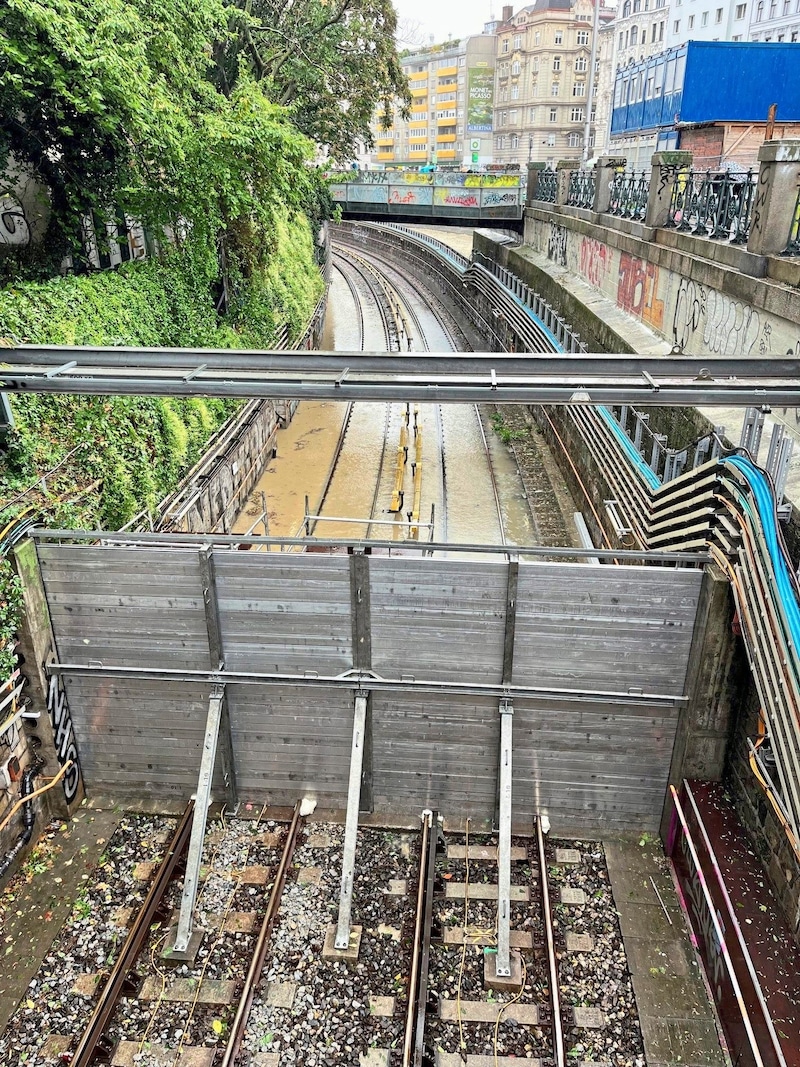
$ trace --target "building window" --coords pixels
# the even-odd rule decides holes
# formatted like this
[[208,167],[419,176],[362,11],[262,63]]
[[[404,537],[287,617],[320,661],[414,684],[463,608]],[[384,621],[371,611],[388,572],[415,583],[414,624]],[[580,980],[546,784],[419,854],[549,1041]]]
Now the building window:
[[561,56],[553,56],[553,71],[561,71]]
[[538,46],[540,43],[541,35],[539,31],[534,32],[534,44]]
[[793,31],[790,38],[791,42],[797,42],[798,40],[798,31]]
[[688,19],[688,28],[689,30],[693,29],[695,20],[695,16],[694,15],[690,15]]
[[759,0],[756,11],[756,16],[755,21],[759,22],[763,20],[764,8],[764,0]]
[[511,149],[519,149],[519,135],[513,135],[511,139]]
[[638,40],[638,27],[633,26],[630,31],[630,43],[631,47],[637,46]]
[[568,136],[568,143],[569,147],[575,148],[580,146],[582,139],[581,134],[577,132],[571,132]]
[[516,60],[511,66],[511,72],[512,76],[518,76],[520,73],[520,63]]
[[618,46],[621,51],[623,48],[624,36],[623,32],[619,32],[619,42]]
[[547,147],[554,147],[556,143],[556,135],[552,133],[548,134],[547,141]]
[[585,112],[583,107],[573,107],[571,110],[571,122],[583,122],[584,120]]
[[513,47],[515,51],[521,49],[522,45],[522,35],[518,34],[513,37]]
[[743,20],[745,17],[747,4],[738,4],[735,8],[735,20]]
[[665,23],[663,19],[659,24],[658,42],[662,42],[664,37],[664,29]]
[[551,96],[556,97],[559,95],[559,83],[556,81],[554,81],[551,86]]
[[531,69],[532,73],[538,73],[540,66],[540,62],[539,57],[534,57],[531,61]]
[[589,43],[589,30],[579,30],[577,33],[577,46],[587,46]]
[[557,30],[555,33],[554,43],[557,45],[563,44],[563,31]]
[[554,124],[557,120],[557,108],[551,107],[549,113],[549,121]]
[[771,0],[769,14],[769,18],[772,19],[777,16],[777,0]]
[[705,28],[708,24],[708,12],[703,12],[701,18],[701,26]]
[[623,3],[622,17],[625,18],[629,17],[631,13],[631,0],[625,0],[624,5]]
[[723,8],[716,9],[715,19],[715,23],[718,24],[722,22],[723,12]]
[[675,20],[673,26],[673,33],[677,35],[680,31],[680,20]]
[[509,123],[512,125],[516,125],[518,120],[518,112],[516,109],[512,109],[509,113]]
[[536,107],[529,107],[528,112],[528,120],[529,124],[535,123],[536,115]]
[[581,97],[585,96],[586,90],[586,82],[574,82],[572,94],[575,97]]
[[511,89],[511,99],[516,101],[519,97],[519,89],[518,85],[513,85]]
[[783,9],[782,15],[787,16],[790,14],[790,0],[784,0]]
[[642,30],[641,41],[641,45],[644,46],[646,42],[646,30],[644,27]]
[[497,137],[495,142],[495,146],[496,150],[498,150],[502,149],[503,143],[503,138],[501,137]]
[[582,73],[586,72],[587,68],[587,60],[585,56],[579,57],[575,60],[574,68],[576,73]]

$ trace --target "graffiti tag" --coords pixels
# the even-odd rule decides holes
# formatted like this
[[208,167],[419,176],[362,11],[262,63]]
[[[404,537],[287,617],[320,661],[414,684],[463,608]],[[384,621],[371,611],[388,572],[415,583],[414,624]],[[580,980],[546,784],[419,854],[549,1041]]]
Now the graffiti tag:
[[594,238],[583,237],[581,244],[579,258],[580,272],[593,287],[602,288],[610,263],[611,255],[609,247]]
[[550,235],[548,242],[547,257],[561,266],[566,268],[567,262],[567,233],[566,228],[555,223],[551,222]]
[[0,199],[0,245],[20,247],[30,244],[30,228],[22,205],[9,195],[2,195]]
[[658,266],[623,252],[620,256],[619,277],[616,304],[659,330],[663,324],[664,301],[657,297],[659,274]]
[[53,731],[54,743],[59,764],[63,767],[69,760],[73,761],[63,780],[63,787],[66,800],[69,804],[76,798],[80,782],[80,773],[77,748],[75,743],[72,722],[65,690],[60,676],[52,675],[49,683],[47,706]]

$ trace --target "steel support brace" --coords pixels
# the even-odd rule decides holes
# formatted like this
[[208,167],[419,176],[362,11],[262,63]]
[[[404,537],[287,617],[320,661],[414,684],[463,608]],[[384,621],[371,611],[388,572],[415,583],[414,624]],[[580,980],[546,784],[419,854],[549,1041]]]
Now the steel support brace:
[[347,949],[349,945],[353,884],[358,824],[359,807],[367,709],[367,693],[360,692],[355,695],[354,720],[350,767],[343,858],[339,912],[334,947],[341,950]]
[[498,864],[498,931],[496,973],[498,977],[510,976],[510,906],[511,858],[512,776],[512,735],[513,705],[504,699],[499,706],[501,732],[500,737],[500,766],[499,770],[500,786]]
[[[215,562],[211,545],[200,548],[199,559],[203,593],[205,616],[209,647],[209,659],[211,671],[222,671],[225,667],[225,661],[217,592]],[[218,747],[227,806],[232,809],[236,808],[238,801],[235,767],[227,694],[223,691],[223,702],[220,733]]]
[[519,562],[515,558],[508,562],[506,608],[504,638],[503,665],[502,681],[506,684],[512,684],[515,638],[516,610],[519,570]]
[[350,579],[353,668],[370,670],[371,666],[371,623],[369,557],[362,551],[355,551],[350,556]]
[[185,952],[188,946],[192,931],[193,912],[197,894],[202,854],[220,726],[222,720],[225,697],[224,687],[215,687],[210,697],[205,732],[189,848],[174,951]]

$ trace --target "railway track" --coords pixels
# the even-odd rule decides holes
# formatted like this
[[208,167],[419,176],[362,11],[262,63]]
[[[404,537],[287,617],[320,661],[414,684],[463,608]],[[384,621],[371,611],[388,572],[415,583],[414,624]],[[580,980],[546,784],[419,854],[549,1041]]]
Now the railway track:
[[[582,1060],[644,1067],[635,1014],[618,1022],[634,1005],[601,849],[597,843],[551,843],[537,825],[530,836],[511,838],[510,946],[519,956],[515,985],[498,987],[487,965],[498,948],[498,837],[487,833],[447,832],[436,811],[423,813],[419,830],[359,829],[351,917],[360,936],[359,954],[348,962],[325,949],[336,913],[345,843],[342,825],[310,822],[283,809],[280,823],[269,810],[209,824],[204,851],[204,881],[195,912],[195,929],[204,932],[196,957],[171,968],[161,954],[169,938],[192,814],[190,805],[166,836],[161,861],[110,971],[99,984],[81,972],[79,982],[93,989],[94,1004],[51,1061],[83,1066],[102,1062],[117,1067],[359,1067],[364,1063],[408,1067],[494,1067],[506,1067],[533,1059],[555,1067]],[[35,1011],[46,1034],[56,1029],[49,1014],[59,996],[74,1004],[70,986],[89,953],[68,930],[53,950],[68,981],[48,990],[40,974],[19,1012]],[[28,1062],[32,1045],[21,1044],[24,1027],[12,1019],[3,1063]],[[88,892],[110,895],[103,866],[89,878]],[[142,844],[152,835],[142,826]]]

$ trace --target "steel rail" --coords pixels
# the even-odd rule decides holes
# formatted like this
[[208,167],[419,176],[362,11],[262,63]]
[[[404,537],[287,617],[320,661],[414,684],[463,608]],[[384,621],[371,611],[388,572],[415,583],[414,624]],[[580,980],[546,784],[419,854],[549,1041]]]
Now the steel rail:
[[492,490],[497,514],[501,542],[505,547],[508,543],[504,528],[502,511],[496,478],[488,441],[482,421],[479,407],[476,403],[473,408],[477,421],[480,433],[488,466]]
[[357,290],[354,283],[340,263],[336,262],[337,258],[344,258],[333,253],[333,266],[341,276],[350,290],[358,317],[359,333],[359,347],[362,352],[365,346],[365,334],[363,308],[361,304]]
[[430,951],[432,924],[435,872],[435,861],[438,838],[438,811],[423,811],[423,824],[420,848],[420,869],[415,918],[414,943],[410,976],[402,1058],[402,1067],[421,1067],[424,1054],[425,1020],[427,1005]]
[[236,1014],[232,1023],[230,1037],[219,1067],[233,1067],[240,1050],[258,984],[260,980],[281,898],[296,844],[301,819],[300,810],[302,801],[298,801],[295,806],[287,838],[272,888],[266,913],[263,920],[249,969],[244,984]]
[[540,816],[536,816],[535,821],[541,897],[549,976],[550,997],[555,1067],[566,1067],[566,1059],[561,1012],[561,1003],[559,983],[558,961],[556,956],[544,839]]
[[193,821],[194,801],[189,802],[170,843],[166,856],[160,865],[142,906],[136,918],[89,1021],[69,1062],[71,1067],[88,1067],[95,1062],[98,1052],[97,1048],[112,1016],[126,980],[140,952],[168,888],[188,846]]

